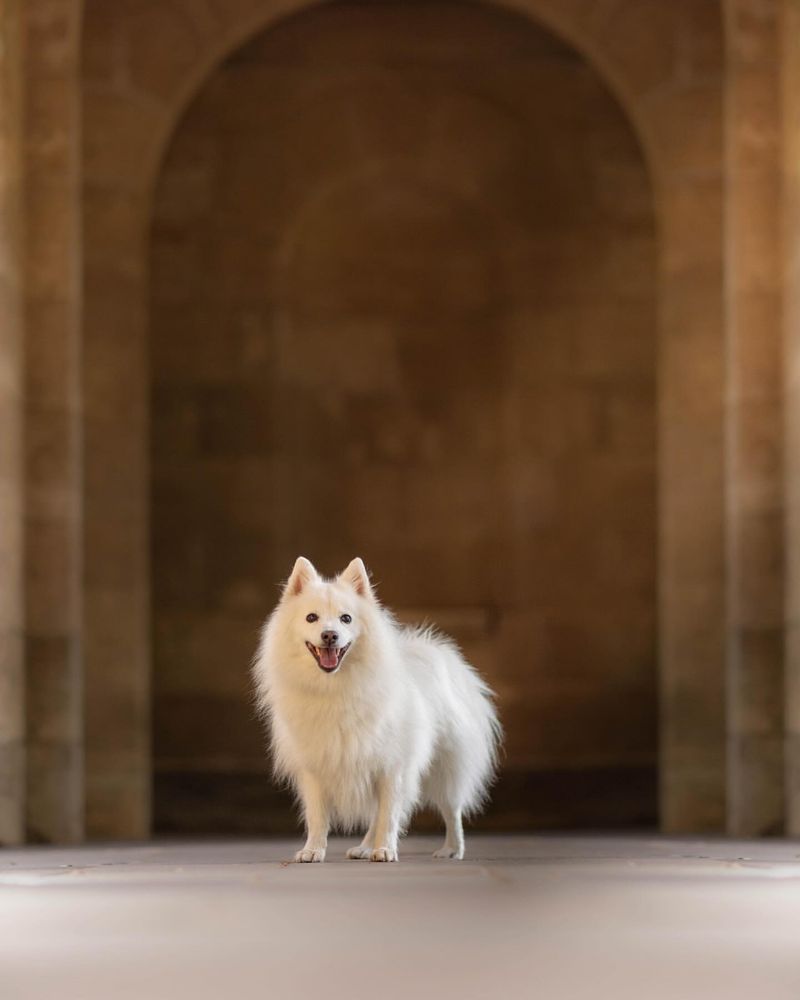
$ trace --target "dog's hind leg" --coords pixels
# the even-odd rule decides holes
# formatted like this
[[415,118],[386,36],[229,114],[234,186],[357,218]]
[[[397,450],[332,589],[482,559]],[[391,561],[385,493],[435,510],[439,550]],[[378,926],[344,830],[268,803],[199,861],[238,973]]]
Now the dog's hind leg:
[[444,845],[433,854],[434,858],[441,859],[461,860],[464,856],[464,840],[461,809],[447,804],[439,806],[446,826],[446,833]]
[[351,847],[346,853],[347,858],[366,860],[370,859],[375,842],[375,818],[374,815],[368,829],[361,843],[357,846]]

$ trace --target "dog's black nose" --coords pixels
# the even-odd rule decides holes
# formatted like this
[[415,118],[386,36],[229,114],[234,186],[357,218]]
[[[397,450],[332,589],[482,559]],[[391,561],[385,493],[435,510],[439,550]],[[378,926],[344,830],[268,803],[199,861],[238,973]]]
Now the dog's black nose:
[[338,633],[330,630],[326,630],[321,632],[321,637],[323,644],[330,646],[338,644]]

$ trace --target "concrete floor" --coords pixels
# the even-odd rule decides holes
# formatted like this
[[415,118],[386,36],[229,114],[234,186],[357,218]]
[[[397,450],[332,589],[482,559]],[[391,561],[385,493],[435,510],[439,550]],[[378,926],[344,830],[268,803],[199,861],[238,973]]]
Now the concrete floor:
[[325,865],[289,865],[295,842],[170,844],[0,851],[0,996],[5,1000],[237,1000],[323,997],[378,1000],[446,998],[672,1000],[798,1000],[800,996],[800,843],[609,837],[472,837],[465,862],[434,862],[429,856],[437,841],[411,837],[398,864],[385,865],[343,860],[345,841],[335,841]]

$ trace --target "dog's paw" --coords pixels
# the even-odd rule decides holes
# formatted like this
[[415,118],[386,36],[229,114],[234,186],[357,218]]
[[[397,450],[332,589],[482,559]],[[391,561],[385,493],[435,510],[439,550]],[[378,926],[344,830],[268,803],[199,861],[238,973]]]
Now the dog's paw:
[[370,860],[373,862],[396,862],[398,859],[398,854],[397,850],[384,847],[380,847],[371,850],[369,854]]
[[325,860],[326,853],[325,849],[316,849],[304,848],[295,853],[294,860],[297,863],[319,863]]
[[347,850],[346,855],[348,859],[354,859],[359,860],[370,859],[372,854],[372,847],[354,846]]
[[452,860],[462,860],[464,856],[464,851],[463,847],[459,849],[448,846],[444,846],[433,853],[433,857],[439,860],[443,859]]

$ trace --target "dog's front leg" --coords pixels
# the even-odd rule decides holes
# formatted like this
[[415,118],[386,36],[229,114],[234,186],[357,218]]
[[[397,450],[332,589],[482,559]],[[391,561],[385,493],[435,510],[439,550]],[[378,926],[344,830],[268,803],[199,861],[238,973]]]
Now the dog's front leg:
[[374,844],[370,857],[370,861],[383,862],[392,862],[398,860],[398,843],[402,806],[402,777],[396,774],[386,774],[379,780],[377,810],[374,822]]
[[307,837],[305,847],[295,854],[295,862],[321,862],[325,860],[329,823],[329,810],[318,778],[309,772],[302,772],[298,781],[298,786],[302,803]]

